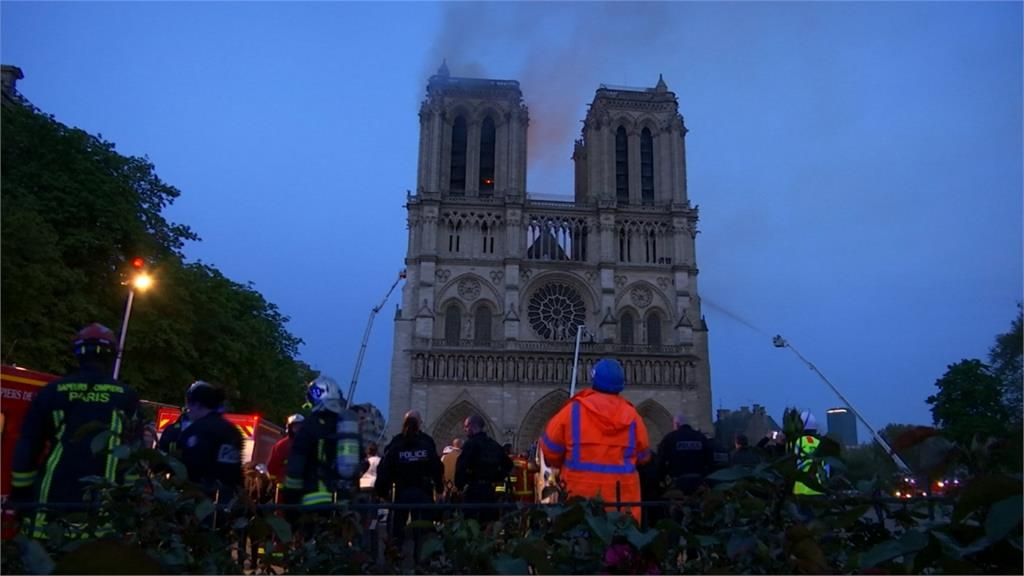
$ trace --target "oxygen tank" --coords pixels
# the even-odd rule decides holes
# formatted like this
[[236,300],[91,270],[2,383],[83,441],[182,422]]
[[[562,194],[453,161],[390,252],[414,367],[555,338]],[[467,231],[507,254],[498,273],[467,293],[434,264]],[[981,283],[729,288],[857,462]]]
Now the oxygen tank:
[[337,449],[335,465],[338,474],[345,485],[350,486],[359,477],[361,434],[360,436],[358,416],[354,411],[344,408],[338,416],[336,425]]

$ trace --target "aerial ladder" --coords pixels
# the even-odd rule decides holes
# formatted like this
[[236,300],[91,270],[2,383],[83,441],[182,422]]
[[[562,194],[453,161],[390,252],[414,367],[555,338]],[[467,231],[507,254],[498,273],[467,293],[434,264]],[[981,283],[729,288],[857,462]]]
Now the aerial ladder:
[[372,308],[366,326],[356,361],[352,378],[348,392],[346,403],[346,408],[350,408],[352,404],[355,390],[371,332],[374,320],[376,316],[386,303],[388,299],[401,280],[406,279],[406,270],[402,269],[399,273],[397,277],[379,304]]
[[907,464],[885,440],[852,405],[849,401],[824,375],[815,365],[808,360],[787,341],[780,335],[775,335],[772,340],[773,345],[777,348],[788,348],[822,380],[842,401],[867,428],[872,434],[874,438],[901,471],[907,474],[913,473]]

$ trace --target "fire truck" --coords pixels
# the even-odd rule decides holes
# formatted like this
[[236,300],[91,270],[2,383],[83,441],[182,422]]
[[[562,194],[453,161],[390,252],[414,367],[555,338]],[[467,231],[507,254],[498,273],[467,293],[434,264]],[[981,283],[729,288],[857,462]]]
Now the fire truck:
[[[243,443],[242,448],[242,463],[266,464],[269,458],[271,449],[275,443],[283,437],[284,431],[281,427],[263,418],[258,414],[247,414],[225,413],[224,418],[236,426],[242,434]],[[180,408],[164,404],[151,403],[156,409],[156,424],[158,436],[180,416]]]
[[[0,499],[6,501],[11,491],[11,469],[17,437],[32,400],[37,392],[47,383],[56,378],[54,375],[3,364],[0,368],[0,392],[2,396],[0,403],[0,439],[2,443],[0,457]],[[15,531],[14,514],[4,510],[0,535],[5,540],[13,537]]]

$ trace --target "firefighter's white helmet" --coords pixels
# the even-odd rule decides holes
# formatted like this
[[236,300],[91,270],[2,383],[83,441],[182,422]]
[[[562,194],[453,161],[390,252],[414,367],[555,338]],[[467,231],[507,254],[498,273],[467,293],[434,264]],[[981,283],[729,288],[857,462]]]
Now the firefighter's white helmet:
[[815,418],[813,414],[808,410],[804,410],[800,416],[802,425],[804,430],[817,430],[817,423]]
[[333,401],[343,402],[343,397],[338,382],[332,378],[327,376],[320,376],[308,384],[307,393],[307,399],[314,409],[324,404]]

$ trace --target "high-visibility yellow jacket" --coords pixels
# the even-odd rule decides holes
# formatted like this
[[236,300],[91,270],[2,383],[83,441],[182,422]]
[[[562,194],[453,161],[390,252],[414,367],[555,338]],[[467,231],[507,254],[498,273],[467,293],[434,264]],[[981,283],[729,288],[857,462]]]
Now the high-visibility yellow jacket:
[[[632,404],[618,395],[587,389],[574,396],[552,419],[547,426],[540,443],[545,459],[550,466],[562,468],[561,475],[570,496],[576,495],[588,498],[599,496],[606,501],[638,502],[641,498],[639,477],[635,466],[650,459],[648,434],[643,421]],[[628,510],[640,522],[640,508]]]
[[[814,471],[815,454],[820,444],[820,439],[812,435],[804,434],[797,439],[795,450],[797,457],[797,469],[809,473]],[[795,481],[793,489],[794,495],[821,495],[823,493],[812,488],[801,482]],[[816,476],[820,484],[823,484],[827,478],[828,469],[823,463],[819,462]]]

